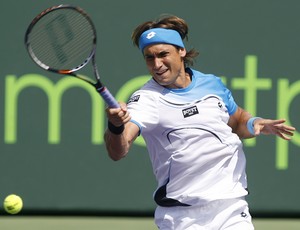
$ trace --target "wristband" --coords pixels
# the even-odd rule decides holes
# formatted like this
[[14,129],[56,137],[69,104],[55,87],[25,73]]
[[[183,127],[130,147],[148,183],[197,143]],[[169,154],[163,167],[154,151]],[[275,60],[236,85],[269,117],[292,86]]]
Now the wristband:
[[121,134],[124,130],[124,124],[122,124],[122,125],[118,127],[114,125],[109,121],[108,122],[108,130],[112,133],[117,135]]
[[250,118],[247,122],[247,128],[249,132],[253,135],[255,135],[254,125],[254,121],[259,118],[261,117],[254,117]]

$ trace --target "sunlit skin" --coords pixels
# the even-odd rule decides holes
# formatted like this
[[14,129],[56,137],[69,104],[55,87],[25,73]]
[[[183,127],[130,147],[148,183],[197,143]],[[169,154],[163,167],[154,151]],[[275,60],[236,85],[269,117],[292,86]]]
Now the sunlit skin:
[[186,54],[186,49],[182,48],[177,49],[175,46],[167,44],[156,44],[147,46],[144,50],[144,56],[148,70],[156,82],[165,87],[170,89],[183,88],[187,87],[191,82],[189,74],[185,72],[185,68],[183,58]]

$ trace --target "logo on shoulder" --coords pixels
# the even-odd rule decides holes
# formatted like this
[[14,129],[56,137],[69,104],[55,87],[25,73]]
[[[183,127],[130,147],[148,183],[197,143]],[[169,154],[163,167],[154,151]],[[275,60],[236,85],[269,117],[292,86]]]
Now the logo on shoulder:
[[196,106],[192,106],[194,107],[187,108],[182,110],[182,111],[184,118],[186,118],[192,116],[196,114],[199,114],[198,110]]
[[132,97],[131,97],[127,103],[128,104],[134,102],[138,102],[139,98],[140,100],[140,95],[136,95]]
[[221,102],[218,102],[218,105],[221,110],[223,106]]
[[244,212],[242,212],[241,215],[241,217],[246,218],[249,216]]

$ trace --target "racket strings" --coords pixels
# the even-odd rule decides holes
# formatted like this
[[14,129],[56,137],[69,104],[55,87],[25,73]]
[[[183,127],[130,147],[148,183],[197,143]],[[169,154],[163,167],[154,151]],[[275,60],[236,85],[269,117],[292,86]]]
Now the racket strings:
[[37,21],[30,34],[28,39],[31,52],[34,56],[35,61],[39,62],[39,64],[43,64],[57,70],[72,70],[78,68],[80,68],[88,62],[94,51],[95,45],[96,34],[93,26],[86,16],[75,10],[66,8],[54,11],[45,15]]

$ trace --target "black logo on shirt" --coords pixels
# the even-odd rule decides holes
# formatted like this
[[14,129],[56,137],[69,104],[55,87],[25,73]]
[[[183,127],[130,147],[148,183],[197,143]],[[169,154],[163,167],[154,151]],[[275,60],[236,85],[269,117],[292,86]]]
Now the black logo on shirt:
[[247,218],[248,215],[244,212],[242,212],[241,215],[241,217],[246,218]]
[[218,102],[218,105],[221,110],[223,106],[221,102]]
[[198,110],[196,106],[192,106],[194,107],[187,108],[183,110],[182,111],[184,118],[192,116],[196,114],[199,114]]
[[137,95],[132,97],[131,97],[127,103],[128,104],[132,102],[137,102],[139,100],[140,96],[141,95]]

